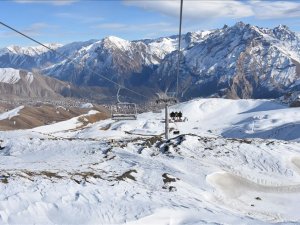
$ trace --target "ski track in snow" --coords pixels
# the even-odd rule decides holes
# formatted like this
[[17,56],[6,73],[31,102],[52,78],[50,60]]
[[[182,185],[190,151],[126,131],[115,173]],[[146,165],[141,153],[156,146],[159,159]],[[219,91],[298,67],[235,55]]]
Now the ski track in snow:
[[[162,141],[163,125],[163,113],[144,113],[138,116],[138,120],[115,122],[111,120],[101,121],[78,128],[78,117],[64,122],[28,130],[0,132],[0,224],[252,224],[299,224],[300,171],[299,132],[294,135],[292,140],[284,133],[284,125],[300,121],[300,115],[295,108],[287,108],[273,101],[257,100],[198,99],[171,107],[171,110],[181,110],[187,122],[171,123],[171,127],[178,127],[182,135],[171,138],[169,142]],[[276,128],[283,129],[283,132],[273,133]],[[257,139],[237,139],[250,136]],[[275,137],[280,140],[268,138]]]

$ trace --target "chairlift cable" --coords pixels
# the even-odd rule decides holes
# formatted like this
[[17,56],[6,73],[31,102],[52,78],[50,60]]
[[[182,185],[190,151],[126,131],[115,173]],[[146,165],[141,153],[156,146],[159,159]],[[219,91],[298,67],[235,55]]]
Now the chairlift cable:
[[[79,65],[79,63],[76,63],[75,60],[69,57],[64,54],[60,53],[54,49],[50,47],[45,45],[39,41],[29,36],[14,28],[0,21],[0,24],[17,33],[34,42],[42,46],[60,56],[60,57],[68,59],[69,61],[75,65]],[[146,96],[128,88],[114,81],[103,75],[96,73],[92,70],[88,68],[86,69],[90,71],[90,72],[101,77],[102,78],[116,85],[120,88],[122,88],[144,98],[148,99],[150,98]]]

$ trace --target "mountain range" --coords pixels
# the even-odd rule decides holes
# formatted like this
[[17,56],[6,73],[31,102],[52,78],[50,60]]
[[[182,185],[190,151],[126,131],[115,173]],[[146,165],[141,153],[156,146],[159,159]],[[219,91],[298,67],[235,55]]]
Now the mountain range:
[[[232,26],[226,25],[222,28],[208,31],[188,32],[182,36],[182,43],[179,82],[179,93],[182,100],[200,96],[211,96],[233,98],[275,98],[289,92],[298,91],[300,82],[300,39],[297,33],[293,32],[286,25],[280,25],[272,29],[263,28],[239,22]],[[80,97],[93,96],[89,91],[93,86],[100,94],[110,96],[116,93],[117,89],[116,85],[106,80],[103,76],[145,95],[152,96],[157,92],[171,92],[176,90],[178,54],[177,48],[178,42],[178,36],[160,37],[162,38],[131,41],[112,36],[107,37],[101,40],[91,40],[84,42],[76,42],[64,45],[58,44],[49,44],[48,46],[60,53],[58,54],[43,47],[25,47],[11,46],[0,49],[0,61],[1,73],[6,70],[15,69],[44,75],[64,81],[75,86],[73,95],[76,95],[76,88],[83,88],[87,91],[81,92]],[[130,93],[123,90],[122,94],[127,97]],[[139,97],[131,94],[131,99]],[[18,82],[11,84],[15,86]]]

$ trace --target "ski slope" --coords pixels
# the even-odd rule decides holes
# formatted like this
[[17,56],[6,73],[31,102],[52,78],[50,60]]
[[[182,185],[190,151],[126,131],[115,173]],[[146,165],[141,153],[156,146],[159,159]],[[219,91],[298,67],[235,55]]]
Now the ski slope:
[[[171,107],[171,111],[182,111],[186,122],[171,123],[171,127],[181,130],[181,135],[172,137],[167,143],[163,139],[163,113],[145,113],[138,115],[137,121],[121,121],[105,120],[90,124],[79,125],[80,117],[60,123],[28,130],[0,132],[0,224],[231,224],[299,224],[300,170],[300,134],[297,127],[300,116],[297,108],[288,108],[274,101],[257,100],[197,99]],[[291,126],[296,133],[288,135]]]

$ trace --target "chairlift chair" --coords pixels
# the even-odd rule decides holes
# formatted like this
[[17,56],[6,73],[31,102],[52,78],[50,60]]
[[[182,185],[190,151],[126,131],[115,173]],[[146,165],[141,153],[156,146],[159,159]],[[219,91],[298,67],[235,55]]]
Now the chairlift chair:
[[131,103],[119,102],[121,103],[117,103],[115,107],[112,107],[112,119],[115,120],[136,120],[137,118],[137,110],[136,105],[135,103]]
[[176,93],[174,92],[165,92],[167,93],[159,94],[161,93],[156,93],[156,94],[158,97],[157,101],[156,99],[156,104],[160,104],[162,103],[170,105],[171,104],[177,103],[178,100],[177,99],[175,96],[176,96]]
[[119,87],[117,94],[117,99],[118,103],[116,105],[111,107],[111,115],[112,119],[117,121],[122,120],[136,120],[137,118],[137,108],[135,103],[121,102],[119,99],[119,93],[120,89]]

